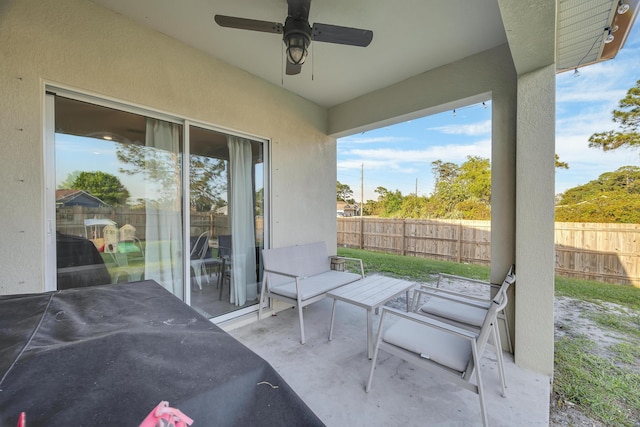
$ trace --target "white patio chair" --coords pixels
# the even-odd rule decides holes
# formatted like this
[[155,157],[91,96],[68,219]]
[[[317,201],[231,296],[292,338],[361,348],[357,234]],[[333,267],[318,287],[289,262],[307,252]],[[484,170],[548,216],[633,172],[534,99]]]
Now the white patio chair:
[[204,277],[207,283],[209,283],[208,273],[206,267],[207,255],[209,251],[209,244],[210,232],[207,231],[200,234],[195,240],[190,250],[190,266],[194,274],[198,288],[202,291],[202,277]]
[[[424,285],[414,292],[413,305],[412,311],[458,327],[476,331],[481,328],[488,309],[492,304],[492,299],[476,297],[464,293],[447,290],[439,287],[443,278],[453,279],[476,285],[481,285],[496,289],[498,294],[502,293],[506,294],[510,286],[516,282],[515,266],[511,266],[502,284],[498,285],[462,277],[440,273],[436,287]],[[502,343],[498,323],[501,319],[505,325],[505,330],[509,351],[512,352],[509,325],[503,309],[498,312],[491,336],[495,348],[501,382],[506,388],[506,380],[502,350]],[[421,304],[422,296],[426,297],[426,302]]]
[[[497,313],[504,309],[507,303],[507,292],[499,292],[488,309],[481,328],[477,332],[465,329],[412,312],[408,313],[387,307],[383,307],[371,368],[365,391],[370,391],[378,354],[380,349],[415,365],[440,373],[455,383],[479,395],[482,420],[485,427],[488,423],[480,365],[480,356],[484,350],[497,318]],[[385,330],[385,325],[391,317],[398,317],[397,321]],[[476,383],[472,382],[474,370]],[[504,396],[504,384],[501,392]]]

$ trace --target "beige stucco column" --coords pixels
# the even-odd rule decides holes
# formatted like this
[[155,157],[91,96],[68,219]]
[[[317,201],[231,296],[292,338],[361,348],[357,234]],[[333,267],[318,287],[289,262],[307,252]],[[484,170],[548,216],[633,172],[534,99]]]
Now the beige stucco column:
[[553,374],[554,322],[554,246],[555,134],[555,64],[519,76],[517,92],[516,185],[516,254],[517,280],[515,294],[515,360],[517,364],[549,375]]

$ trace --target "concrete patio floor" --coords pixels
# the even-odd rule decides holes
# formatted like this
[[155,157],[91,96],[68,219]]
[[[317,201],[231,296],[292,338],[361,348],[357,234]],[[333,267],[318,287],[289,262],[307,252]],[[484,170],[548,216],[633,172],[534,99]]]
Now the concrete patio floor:
[[[371,392],[367,394],[364,390],[371,364],[366,352],[366,313],[364,309],[344,303],[338,302],[333,340],[328,341],[332,300],[326,299],[304,309],[306,345],[300,344],[297,310],[289,309],[259,321],[230,330],[230,334],[269,362],[327,426],[468,426],[481,425],[479,400],[477,395],[423,369],[418,368],[381,351],[374,375]],[[516,366],[511,356],[506,353],[507,398],[501,396],[495,354],[489,349],[482,357],[482,370],[489,422],[491,426],[547,426],[549,421],[550,378]],[[374,316],[374,333],[380,317]]]

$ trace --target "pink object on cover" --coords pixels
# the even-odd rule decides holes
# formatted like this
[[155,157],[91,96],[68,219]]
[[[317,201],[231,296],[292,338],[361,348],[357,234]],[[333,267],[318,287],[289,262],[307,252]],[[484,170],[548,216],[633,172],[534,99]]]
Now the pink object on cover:
[[193,420],[179,410],[171,407],[167,401],[161,401],[147,416],[138,427],[183,427],[190,426],[193,422]]

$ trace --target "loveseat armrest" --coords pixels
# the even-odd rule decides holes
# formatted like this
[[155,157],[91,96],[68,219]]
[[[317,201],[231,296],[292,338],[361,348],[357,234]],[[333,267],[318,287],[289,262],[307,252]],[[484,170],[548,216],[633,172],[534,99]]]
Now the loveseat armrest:
[[265,268],[263,269],[264,275],[263,282],[266,287],[268,292],[272,292],[270,290],[280,285],[278,284],[272,284],[269,278],[271,275],[284,277],[292,279],[295,281],[296,287],[296,292],[299,293],[299,279],[304,278],[296,274],[283,271],[279,271]]
[[363,263],[361,259],[357,258],[348,257],[336,255],[332,256],[330,256],[330,259],[338,259],[347,261],[351,261],[358,262],[360,267],[360,274],[363,279],[365,277],[364,272]]
[[271,294],[272,290],[278,286],[272,288],[268,280],[268,275],[271,274],[292,278],[295,283],[295,290],[296,288],[295,296],[293,299],[297,300],[299,306],[302,300],[301,295],[300,280],[306,278],[306,276],[300,276],[296,274],[268,269],[264,269],[265,275],[265,282],[268,289],[269,294]]
[[265,273],[269,273],[282,276],[293,278],[299,278],[300,276],[296,274],[289,273],[281,271],[278,271],[264,268],[263,270]]

